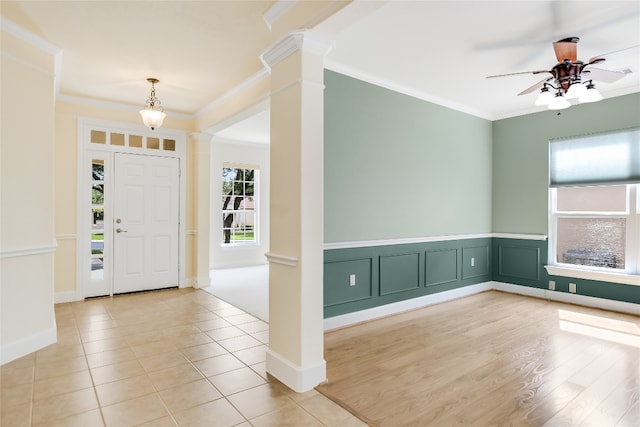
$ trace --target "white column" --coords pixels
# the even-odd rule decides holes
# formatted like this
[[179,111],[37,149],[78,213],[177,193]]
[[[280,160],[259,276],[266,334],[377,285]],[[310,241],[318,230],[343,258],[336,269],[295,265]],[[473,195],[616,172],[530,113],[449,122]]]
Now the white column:
[[332,45],[314,37],[305,31],[297,31],[288,35],[262,55],[261,59],[271,71],[270,236],[269,262],[270,312],[269,316],[270,332],[266,363],[267,371],[295,391],[302,392],[309,390],[326,380],[326,366],[323,355],[323,92],[323,59]]
[[190,138],[195,141],[195,160],[196,174],[195,178],[196,182],[195,202],[197,231],[195,248],[196,250],[196,282],[193,287],[202,288],[210,285],[210,227],[211,217],[210,213],[211,199],[211,135],[203,133],[191,133]]

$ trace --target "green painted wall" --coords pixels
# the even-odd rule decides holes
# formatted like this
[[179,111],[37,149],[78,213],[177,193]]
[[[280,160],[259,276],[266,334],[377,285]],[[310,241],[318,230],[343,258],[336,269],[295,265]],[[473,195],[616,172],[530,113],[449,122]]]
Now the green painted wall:
[[489,121],[443,107],[326,70],[325,74],[324,127],[324,239],[325,243],[479,233],[491,232],[492,171],[492,125]]
[[[550,139],[640,126],[640,94],[611,98],[594,104],[576,105],[559,113],[548,111],[491,122],[392,91],[329,71],[325,71],[324,188],[325,243],[329,243],[483,233],[548,234],[548,144]],[[578,283],[578,294],[629,302],[640,303],[640,294],[636,286],[548,276],[544,267],[547,262],[547,241],[492,238],[356,248],[325,250],[324,281],[325,318],[491,280],[543,289],[547,288],[549,279],[555,280],[558,292],[568,292],[568,281]],[[357,277],[354,285],[349,281],[352,273]]]
[[633,94],[604,100],[598,103],[573,106],[559,113],[547,111],[493,122],[493,202],[492,207],[493,223],[492,232],[548,234],[548,144],[550,139],[640,126],[640,94]]

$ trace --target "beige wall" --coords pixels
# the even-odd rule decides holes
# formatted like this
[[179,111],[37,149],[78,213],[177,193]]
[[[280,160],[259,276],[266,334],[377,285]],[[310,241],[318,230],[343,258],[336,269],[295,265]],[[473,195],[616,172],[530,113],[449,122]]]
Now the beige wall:
[[[76,103],[63,98],[55,103],[55,234],[58,244],[55,261],[55,293],[59,296],[57,301],[65,301],[68,296],[72,298],[78,287],[76,273],[77,193],[78,119],[85,118],[125,123],[140,124],[139,114],[135,108],[128,110],[112,108],[106,106]],[[222,103],[215,108],[200,115],[196,118],[168,113],[162,128],[181,130],[189,134],[212,127],[235,116],[267,99],[270,89],[268,76],[264,77],[232,99]],[[198,219],[197,211],[209,203],[209,200],[197,199],[198,162],[197,137],[187,137],[186,173],[185,275],[189,286],[198,276],[198,251],[197,247]],[[209,267],[208,263],[201,271],[207,271]]]
[[[95,105],[81,104],[62,100],[55,103],[55,234],[58,243],[55,265],[55,290],[59,301],[67,299],[62,293],[70,292],[72,296],[78,289],[76,271],[77,197],[78,120],[82,118],[96,119],[124,123],[140,124],[140,116],[135,109],[128,110],[118,109]],[[187,279],[195,276],[193,241],[197,227],[194,221],[193,206],[194,197],[193,193],[194,183],[193,168],[194,156],[192,143],[187,138],[186,173],[186,243],[185,265]],[[168,116],[162,127],[189,132],[193,130],[194,120]]]
[[54,229],[53,153],[54,103],[54,54],[20,40],[3,30],[1,37],[1,88],[0,178],[1,182],[0,201],[0,282],[0,364],[56,341],[56,330],[53,307],[53,260],[55,248]]

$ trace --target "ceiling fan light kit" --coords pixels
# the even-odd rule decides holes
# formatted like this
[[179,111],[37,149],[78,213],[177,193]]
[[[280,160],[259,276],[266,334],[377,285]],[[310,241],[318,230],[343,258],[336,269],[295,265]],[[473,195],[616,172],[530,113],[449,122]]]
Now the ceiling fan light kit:
[[160,101],[156,96],[155,89],[155,84],[159,82],[159,80],[155,78],[147,78],[147,80],[151,85],[151,90],[150,95],[147,99],[144,108],[139,112],[142,118],[144,124],[152,130],[161,127],[164,119],[166,115]]
[[[558,62],[551,70],[540,70],[488,76],[490,78],[516,75],[521,74],[537,74],[548,73],[552,75],[544,79],[518,94],[523,95],[541,89],[534,105],[545,106],[551,110],[559,110],[571,107],[570,99],[576,99],[581,103],[591,103],[604,99],[595,86],[594,80],[598,80],[613,83],[632,71],[628,69],[620,71],[599,69],[590,66],[606,61],[606,55],[602,55],[591,58],[588,63],[577,60],[577,49],[578,37],[569,37],[552,43]],[[611,52],[618,53],[621,51]]]

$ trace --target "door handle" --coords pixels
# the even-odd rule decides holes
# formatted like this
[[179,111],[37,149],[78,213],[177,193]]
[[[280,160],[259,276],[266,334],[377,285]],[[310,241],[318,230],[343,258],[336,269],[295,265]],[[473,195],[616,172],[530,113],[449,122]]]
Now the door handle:
[[116,231],[118,233],[128,232],[125,230],[120,229],[122,228],[117,228]]

